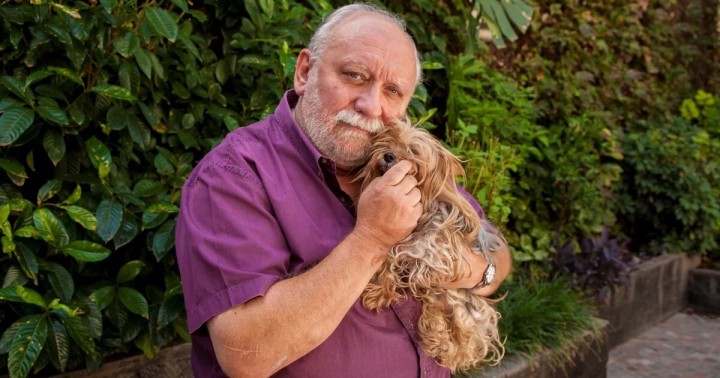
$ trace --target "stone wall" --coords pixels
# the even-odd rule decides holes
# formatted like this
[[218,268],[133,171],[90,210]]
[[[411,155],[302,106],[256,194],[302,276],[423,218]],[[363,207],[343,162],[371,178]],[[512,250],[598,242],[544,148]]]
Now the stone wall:
[[637,270],[631,273],[627,285],[617,288],[609,303],[599,304],[599,317],[610,321],[608,347],[612,348],[640,334],[651,327],[660,323],[686,307],[688,303],[687,294],[689,271],[697,267],[700,262],[699,256],[688,257],[684,254],[673,254],[659,257],[643,262]]

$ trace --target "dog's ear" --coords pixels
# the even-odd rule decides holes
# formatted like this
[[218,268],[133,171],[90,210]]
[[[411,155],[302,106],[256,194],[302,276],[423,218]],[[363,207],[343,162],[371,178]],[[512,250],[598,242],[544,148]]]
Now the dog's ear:
[[449,191],[455,191],[455,181],[456,177],[465,174],[458,158],[442,145],[440,141],[427,131],[416,127],[414,131],[413,151],[419,166],[419,173],[418,178],[423,195],[423,201],[434,201],[441,193]]

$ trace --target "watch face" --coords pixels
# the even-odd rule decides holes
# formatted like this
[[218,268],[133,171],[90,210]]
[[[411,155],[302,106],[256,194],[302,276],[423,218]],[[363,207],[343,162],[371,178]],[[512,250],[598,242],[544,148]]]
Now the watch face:
[[496,271],[496,267],[494,264],[490,264],[487,269],[485,275],[485,284],[488,285],[494,280],[495,275]]

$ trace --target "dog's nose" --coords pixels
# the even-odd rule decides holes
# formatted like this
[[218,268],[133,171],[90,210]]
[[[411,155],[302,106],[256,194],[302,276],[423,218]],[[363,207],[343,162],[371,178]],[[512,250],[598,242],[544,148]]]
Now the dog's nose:
[[384,154],[383,158],[385,162],[385,163],[389,164],[394,162],[396,160],[396,156],[391,152],[388,152]]

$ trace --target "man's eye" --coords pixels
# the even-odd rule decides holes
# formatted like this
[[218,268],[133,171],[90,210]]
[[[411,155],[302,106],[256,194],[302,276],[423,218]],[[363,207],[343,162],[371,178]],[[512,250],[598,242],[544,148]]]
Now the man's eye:
[[353,79],[359,80],[363,79],[363,77],[360,73],[354,72],[349,72],[345,74]]

